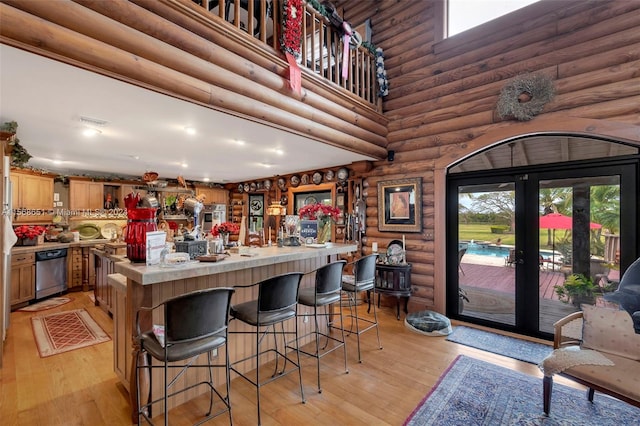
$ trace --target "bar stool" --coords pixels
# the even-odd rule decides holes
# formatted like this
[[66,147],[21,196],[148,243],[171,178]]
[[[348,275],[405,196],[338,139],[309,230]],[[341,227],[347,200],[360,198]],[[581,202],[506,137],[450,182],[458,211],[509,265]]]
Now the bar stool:
[[[255,336],[255,353],[232,363],[230,369],[256,387],[257,397],[258,425],[261,425],[260,398],[260,388],[265,385],[294,371],[298,371],[302,401],[305,402],[300,365],[300,353],[298,345],[298,326],[297,313],[298,293],[301,280],[304,274],[299,272],[293,272],[272,277],[257,283],[245,286],[239,285],[234,287],[237,289],[258,287],[258,298],[253,300],[232,306],[230,312],[232,319],[236,319],[254,327],[255,331],[232,331],[231,334],[251,334]],[[260,375],[261,357],[271,352],[275,354],[275,368],[271,378],[261,381]],[[256,360],[255,379],[240,371],[236,366],[254,359]],[[296,355],[295,361],[286,355],[287,337],[292,335],[296,343],[295,351]],[[273,336],[274,346],[261,350],[261,344],[263,340],[270,332]],[[286,331],[283,324],[288,320],[294,320],[294,331]],[[278,350],[278,334],[283,340],[283,350]],[[278,370],[280,356],[284,359],[284,365],[281,371]],[[294,368],[287,370],[287,362],[293,363]],[[276,331],[276,325],[281,324],[281,331]]]
[[[322,393],[320,382],[320,359],[324,356],[342,347],[344,352],[345,373],[349,372],[347,364],[347,354],[345,340],[344,329],[340,327],[341,335],[341,339],[336,338],[329,335],[332,324],[331,317],[334,313],[326,308],[333,304],[339,303],[340,324],[343,324],[341,296],[341,289],[343,269],[346,263],[343,259],[326,265],[320,268],[315,271],[315,283],[314,287],[301,288],[299,292],[299,304],[304,306],[313,307],[313,314],[299,314],[299,316],[313,316],[315,325],[315,330],[308,334],[301,337],[303,338],[311,334],[315,335],[315,352],[313,353],[300,349],[303,354],[317,358],[317,372],[318,392]],[[318,318],[320,316],[326,318],[327,332],[323,333],[320,329]],[[320,337],[327,338],[324,347],[320,348]],[[335,342],[335,345],[328,349],[329,341]],[[318,313],[319,307],[324,307],[324,313]]]
[[[373,302],[373,311],[374,319],[362,318],[358,316],[357,303],[357,298],[362,292],[366,291],[370,310],[371,304],[371,299],[375,300],[375,287],[376,261],[378,254],[372,254],[363,257],[353,262],[353,275],[343,275],[342,280],[342,291],[346,293],[348,297],[349,307],[351,322],[349,333],[353,333],[353,327],[355,323],[355,333],[357,337],[358,361],[362,363],[360,344],[360,334],[361,334],[375,327],[377,338],[379,349],[382,349],[379,333],[376,306]],[[363,328],[360,328],[361,321],[367,325]],[[374,293],[370,297],[370,292]]]
[[[229,351],[225,349],[225,364],[213,364],[212,351],[227,345],[230,301],[235,289],[224,287],[210,289],[195,291],[168,299],[153,307],[141,307],[136,314],[137,337],[140,344],[140,352],[145,358],[145,365],[141,365],[138,361],[140,357],[136,356],[136,374],[138,417],[138,425],[141,416],[151,425],[152,407],[155,403],[164,402],[164,424],[168,426],[168,398],[200,385],[207,385],[210,390],[210,400],[209,409],[200,424],[228,411],[230,423],[232,423],[230,399],[230,374]],[[140,332],[140,311],[152,311],[163,309],[164,340],[151,330]],[[170,389],[188,368],[206,368],[208,372],[208,379],[170,393]],[[164,377],[164,388],[163,397],[152,400],[152,373],[154,369],[163,369]],[[226,380],[226,395],[222,396],[214,386],[212,368],[224,368]],[[145,369],[149,372],[149,388],[145,403],[141,405],[140,375]],[[212,415],[214,392],[225,406]],[[207,353],[207,364],[194,364],[198,356]],[[168,370],[181,369],[169,382]],[[160,361],[162,365],[152,365],[150,356]],[[170,363],[189,360],[186,364],[171,365]]]

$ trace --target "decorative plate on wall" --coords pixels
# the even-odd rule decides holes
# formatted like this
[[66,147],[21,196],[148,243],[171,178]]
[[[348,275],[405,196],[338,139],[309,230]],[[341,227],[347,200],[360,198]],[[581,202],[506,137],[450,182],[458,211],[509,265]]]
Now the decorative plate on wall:
[[285,179],[281,177],[282,178],[278,178],[277,184],[279,189],[282,191],[285,191],[286,189],[286,181]]
[[244,192],[243,191],[243,184],[238,184],[238,188],[237,188],[240,193]]
[[271,180],[268,179],[263,182],[264,189],[265,188],[268,192],[271,188],[272,186],[272,184]]
[[322,181],[322,174],[319,172],[315,172],[312,177],[312,180],[314,184],[319,185]]
[[245,190],[243,191],[248,193],[250,191],[250,187],[249,183],[245,183],[243,189]]
[[340,168],[337,173],[337,176],[338,180],[343,182],[347,180],[349,176],[349,171],[345,168]]
[[332,170],[328,170],[325,174],[326,175],[324,177],[326,181],[332,181],[334,178],[334,172]]
[[296,175],[292,175],[290,179],[291,184],[293,187],[297,187],[300,183],[300,178]]
[[301,177],[301,183],[302,185],[306,185],[309,184],[309,175],[307,174],[303,174]]
[[250,190],[251,192],[255,192],[257,188],[255,181],[254,183],[253,181],[250,185]]

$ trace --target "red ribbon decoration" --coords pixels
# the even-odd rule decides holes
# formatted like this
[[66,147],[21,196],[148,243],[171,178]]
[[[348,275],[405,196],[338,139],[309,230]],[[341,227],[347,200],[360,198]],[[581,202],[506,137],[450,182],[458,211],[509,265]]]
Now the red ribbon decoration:
[[289,64],[289,84],[292,90],[301,95],[301,71],[298,65],[294,56],[286,51],[285,55],[287,60]]
[[343,43],[343,49],[342,78],[347,79],[349,75],[349,47],[352,30],[350,26],[347,21],[343,21],[342,25],[344,30]]

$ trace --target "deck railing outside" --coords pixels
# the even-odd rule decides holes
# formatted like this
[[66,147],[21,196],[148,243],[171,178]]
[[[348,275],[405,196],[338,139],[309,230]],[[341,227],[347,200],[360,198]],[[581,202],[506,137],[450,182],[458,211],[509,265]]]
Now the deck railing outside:
[[[376,74],[376,57],[367,48],[360,46],[348,49],[348,76],[344,79],[342,75],[343,57],[343,40],[341,31],[333,26],[328,20],[307,3],[302,22],[302,36],[299,65],[345,89],[374,110],[378,109],[378,92]],[[281,16],[282,0],[192,0],[197,4],[226,21],[231,25],[270,46],[275,50],[280,52]],[[235,7],[236,1],[241,7]]]

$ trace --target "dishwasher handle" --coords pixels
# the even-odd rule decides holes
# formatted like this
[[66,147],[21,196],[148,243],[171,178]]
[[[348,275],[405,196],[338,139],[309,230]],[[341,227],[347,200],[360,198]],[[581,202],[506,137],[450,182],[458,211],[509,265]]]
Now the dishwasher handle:
[[67,257],[67,248],[62,248],[64,249],[59,249],[43,251],[37,252],[35,253],[36,261],[44,261]]

